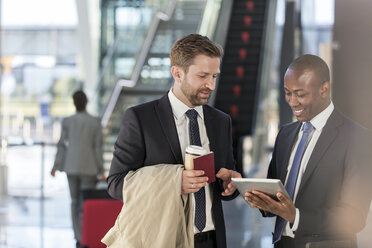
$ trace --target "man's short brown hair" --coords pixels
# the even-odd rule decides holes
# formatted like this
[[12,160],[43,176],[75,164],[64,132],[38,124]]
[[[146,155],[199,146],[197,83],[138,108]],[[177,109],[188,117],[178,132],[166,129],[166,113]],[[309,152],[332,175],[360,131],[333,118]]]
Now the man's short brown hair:
[[208,37],[197,34],[191,34],[177,40],[173,45],[171,50],[170,55],[171,66],[178,66],[182,67],[185,72],[187,73],[189,66],[193,63],[193,59],[198,55],[205,55],[213,58],[217,57],[221,59],[223,55],[223,48],[219,45],[211,41]]

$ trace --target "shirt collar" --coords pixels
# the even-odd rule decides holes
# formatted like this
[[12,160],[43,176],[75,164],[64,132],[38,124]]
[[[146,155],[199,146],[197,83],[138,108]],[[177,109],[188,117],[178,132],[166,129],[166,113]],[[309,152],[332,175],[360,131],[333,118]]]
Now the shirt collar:
[[[168,97],[170,102],[174,117],[177,119],[179,119],[184,115],[187,110],[191,109],[174,95],[173,90],[173,88],[171,88],[168,93]],[[194,109],[196,110],[201,118],[204,119],[203,110],[202,106],[196,106]]]
[[334,109],[334,105],[332,101],[331,101],[327,108],[326,108],[321,112],[317,115],[310,121],[313,126],[314,126],[315,130],[321,131],[325,125],[327,121],[332,113]]

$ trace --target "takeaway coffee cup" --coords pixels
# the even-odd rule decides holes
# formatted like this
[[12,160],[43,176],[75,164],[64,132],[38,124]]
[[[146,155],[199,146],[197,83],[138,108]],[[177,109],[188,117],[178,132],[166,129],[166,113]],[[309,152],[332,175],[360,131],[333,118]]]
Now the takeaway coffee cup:
[[186,146],[185,155],[185,169],[188,170],[193,170],[194,168],[193,159],[202,155],[204,155],[208,153],[204,148],[200,146],[191,145],[187,147]]

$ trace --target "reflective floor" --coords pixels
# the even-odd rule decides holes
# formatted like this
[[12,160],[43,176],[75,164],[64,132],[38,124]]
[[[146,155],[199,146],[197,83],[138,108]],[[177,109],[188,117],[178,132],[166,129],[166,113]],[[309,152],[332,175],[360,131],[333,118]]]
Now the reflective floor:
[[[44,151],[44,172],[41,174],[41,147],[13,147],[8,150],[8,160],[9,179],[8,186],[9,195],[0,199],[0,247],[9,248],[71,248],[75,247],[71,225],[69,206],[70,202],[66,178],[64,174],[57,174],[56,179],[48,175],[53,162],[55,151],[55,147],[46,147]],[[227,231],[228,247],[233,248],[245,247],[260,248],[267,248],[272,247],[271,240],[271,234],[274,223],[274,218],[262,218],[257,210],[249,208],[245,202],[240,197],[232,201],[224,203],[225,218]],[[359,234],[359,246],[363,248],[372,247],[372,213],[369,214],[367,227]],[[41,178],[45,183],[42,188],[40,183]],[[40,197],[41,187],[45,197]]]

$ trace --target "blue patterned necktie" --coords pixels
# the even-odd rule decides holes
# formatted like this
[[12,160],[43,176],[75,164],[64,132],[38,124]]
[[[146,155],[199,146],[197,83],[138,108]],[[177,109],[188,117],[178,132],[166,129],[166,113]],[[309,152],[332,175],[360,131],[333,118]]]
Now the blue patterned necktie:
[[[296,184],[302,158],[308,141],[309,136],[313,129],[314,128],[310,122],[305,122],[303,128],[303,134],[301,139],[299,143],[295,154],[290,172],[287,181],[286,185],[286,189],[288,193],[292,200],[293,201]],[[278,216],[277,219],[274,232],[273,239],[274,243],[278,242],[281,238],[282,233],[287,222],[286,220]]]
[[[205,209],[206,205],[205,198],[205,189],[203,186],[198,192],[194,193],[195,199],[195,218],[194,222],[196,226],[201,233],[204,228],[205,228],[206,222],[206,213]],[[189,109],[186,113],[186,116],[190,119],[189,126],[190,144],[193,145],[201,146],[201,143],[199,129],[197,119],[198,115],[197,111],[193,109]]]

